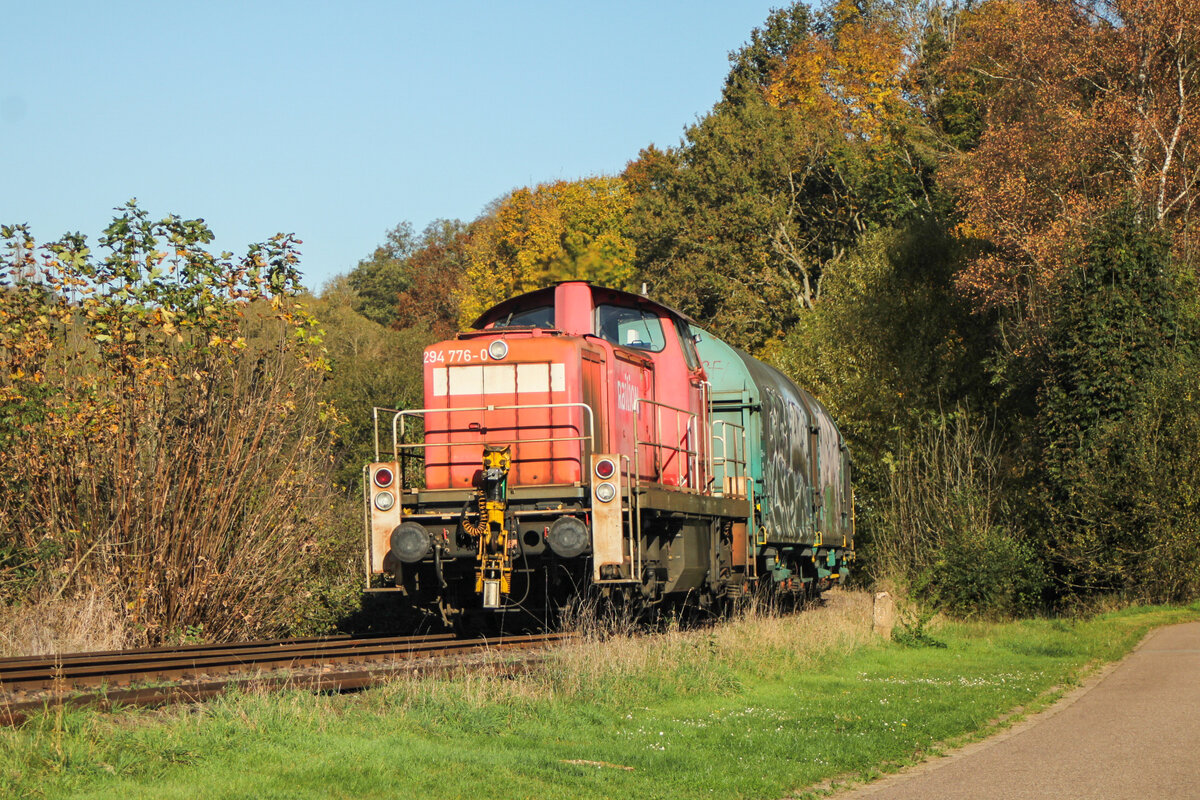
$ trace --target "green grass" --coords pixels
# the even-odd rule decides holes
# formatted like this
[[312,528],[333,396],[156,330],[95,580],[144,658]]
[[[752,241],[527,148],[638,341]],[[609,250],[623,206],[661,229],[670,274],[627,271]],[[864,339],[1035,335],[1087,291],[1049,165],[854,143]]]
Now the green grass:
[[931,635],[947,647],[908,648],[872,640],[864,599],[852,597],[840,610],[825,609],[780,619],[750,619],[713,630],[581,644],[555,656],[548,667],[514,680],[467,675],[452,679],[412,679],[353,696],[316,696],[306,692],[230,696],[204,706],[148,712],[46,714],[18,730],[0,731],[0,797],[164,798],[623,797],[782,797],[835,778],[869,777],[989,731],[992,721],[1018,707],[1039,708],[1075,682],[1089,666],[1119,658],[1154,626],[1199,618],[1200,605],[1186,609],[1136,608],[1079,621],[1034,620],[1000,624],[948,623],[932,626]]

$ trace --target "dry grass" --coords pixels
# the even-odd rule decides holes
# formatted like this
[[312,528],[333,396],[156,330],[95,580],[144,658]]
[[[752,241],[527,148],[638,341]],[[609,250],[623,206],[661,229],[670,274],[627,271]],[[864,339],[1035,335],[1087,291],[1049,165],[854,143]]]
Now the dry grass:
[[824,604],[793,613],[781,614],[760,606],[753,606],[737,617],[716,626],[687,629],[671,628],[660,634],[635,633],[615,636],[586,636],[581,644],[563,649],[562,660],[581,681],[599,680],[618,674],[658,671],[673,664],[686,664],[694,669],[735,667],[767,656],[806,664],[832,651],[846,652],[870,639],[872,628],[872,596],[864,592],[837,591],[829,593]]
[[127,645],[128,635],[125,625],[125,615],[120,612],[114,599],[94,589],[74,598],[51,597],[0,607],[0,657],[121,649]]
[[531,705],[550,699],[597,702],[607,699],[618,700],[628,687],[653,685],[661,694],[689,694],[725,686],[736,692],[737,675],[746,670],[772,669],[789,670],[818,663],[832,654],[846,654],[877,639],[872,632],[872,595],[866,592],[839,590],[828,593],[825,603],[796,613],[780,614],[754,607],[733,619],[716,625],[690,628],[671,627],[655,634],[636,629],[613,632],[619,625],[607,625],[601,635],[592,628],[577,642],[556,649],[549,654],[550,664],[519,675],[499,677],[484,670],[467,670],[449,680],[430,680],[417,676],[391,684],[382,692],[384,705],[407,707],[465,701],[472,709],[497,705]]

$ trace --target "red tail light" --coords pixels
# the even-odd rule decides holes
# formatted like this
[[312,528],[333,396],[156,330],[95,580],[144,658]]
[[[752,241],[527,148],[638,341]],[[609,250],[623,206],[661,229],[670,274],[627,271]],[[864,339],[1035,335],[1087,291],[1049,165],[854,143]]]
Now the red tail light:
[[392,471],[387,468],[379,468],[374,474],[374,482],[379,487],[386,487],[391,485],[394,477]]

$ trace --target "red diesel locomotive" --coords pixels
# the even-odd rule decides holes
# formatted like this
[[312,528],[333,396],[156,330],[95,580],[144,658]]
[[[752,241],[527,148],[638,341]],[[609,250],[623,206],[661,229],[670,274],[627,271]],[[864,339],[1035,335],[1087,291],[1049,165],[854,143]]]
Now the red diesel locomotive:
[[376,460],[364,469],[368,587],[401,592],[419,607],[439,610],[445,622],[518,613],[543,622],[586,593],[615,596],[648,609],[683,600],[709,609],[756,589],[804,598],[845,579],[854,544],[848,451],[831,418],[817,401],[774,369],[712,337],[676,311],[633,294],[574,281],[509,299],[484,313],[470,330],[424,351],[424,408],[407,410],[375,409]]

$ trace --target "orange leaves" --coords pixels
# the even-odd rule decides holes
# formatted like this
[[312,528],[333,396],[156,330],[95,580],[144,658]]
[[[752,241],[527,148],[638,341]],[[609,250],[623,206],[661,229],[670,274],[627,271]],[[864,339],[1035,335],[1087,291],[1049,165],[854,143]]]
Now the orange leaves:
[[1069,252],[1081,242],[1089,227],[1112,207],[1128,199],[1151,221],[1174,233],[1177,247],[1186,248],[1196,224],[1192,215],[1199,171],[1196,108],[1200,107],[1200,11],[1195,5],[1163,0],[1121,0],[1108,4],[990,0],[967,16],[960,43],[950,61],[952,70],[984,80],[989,90],[983,99],[986,126],[978,146],[943,173],[948,183],[959,193],[964,216],[960,232],[988,240],[996,251],[975,260],[960,277],[960,285],[986,306],[1022,303],[1030,310],[1045,306],[1039,298],[1056,285]]
[[835,102],[827,87],[830,75],[836,64],[836,57],[831,47],[821,38],[812,35],[804,45],[792,51],[785,62],[776,71],[773,82],[767,88],[767,97],[773,106],[784,108],[792,108],[802,113],[832,114],[835,109]]
[[850,0],[839,0],[830,11],[834,28],[833,35],[814,33],[790,52],[784,62],[777,67],[767,91],[767,99],[776,107],[793,109],[803,115],[812,115],[836,124],[846,136],[869,141],[876,140],[912,113],[904,95],[904,82],[911,65],[911,57],[904,47],[905,41],[896,21],[882,17],[866,18]]

